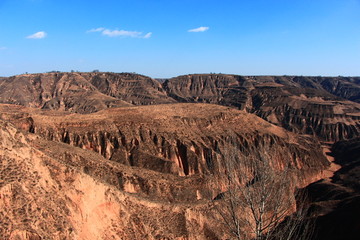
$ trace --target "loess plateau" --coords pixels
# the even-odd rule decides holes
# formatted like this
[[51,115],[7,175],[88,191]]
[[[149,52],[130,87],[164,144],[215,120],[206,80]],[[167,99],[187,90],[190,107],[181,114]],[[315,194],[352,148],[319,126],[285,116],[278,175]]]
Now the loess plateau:
[[57,73],[26,74],[0,79],[0,239],[36,240],[41,239],[208,239],[227,239],[231,237],[214,205],[223,201],[221,196],[227,193],[226,178],[229,153],[243,159],[264,154],[268,157],[272,170],[279,173],[289,168],[291,192],[300,189],[308,192],[316,239],[358,239],[360,235],[359,221],[360,177],[359,163],[360,149],[360,78],[352,77],[241,76],[222,74],[198,74],[181,76],[160,81],[145,76],[129,73]]

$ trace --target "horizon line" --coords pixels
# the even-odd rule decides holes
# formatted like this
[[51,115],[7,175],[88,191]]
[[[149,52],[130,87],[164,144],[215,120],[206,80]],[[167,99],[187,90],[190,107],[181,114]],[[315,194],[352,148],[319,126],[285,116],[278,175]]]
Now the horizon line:
[[1,78],[16,77],[14,76],[29,75],[45,74],[56,73],[105,73],[124,74],[124,73],[140,75],[154,79],[169,79],[178,77],[182,76],[195,75],[230,75],[234,76],[255,77],[263,77],[267,76],[278,77],[353,77],[355,78],[360,77],[360,75],[315,75],[293,74],[241,74],[227,73],[221,72],[217,73],[213,72],[205,73],[194,73],[182,74],[170,77],[155,77],[148,75],[140,73],[134,72],[126,72],[102,71],[98,70],[88,71],[73,71],[75,70],[67,71],[57,71],[53,70],[55,71],[39,72],[31,72],[33,73],[28,72],[6,76],[0,76]]

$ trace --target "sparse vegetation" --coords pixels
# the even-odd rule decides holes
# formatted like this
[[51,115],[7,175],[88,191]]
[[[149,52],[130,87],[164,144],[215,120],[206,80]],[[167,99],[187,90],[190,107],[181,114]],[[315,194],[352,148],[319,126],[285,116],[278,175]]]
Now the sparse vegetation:
[[262,151],[250,154],[246,156],[240,153],[239,149],[235,145],[233,149],[228,149],[224,156],[224,176],[218,176],[218,178],[225,182],[225,186],[226,192],[222,193],[221,200],[215,202],[215,211],[219,213],[228,232],[234,239],[243,240],[273,240],[310,239],[312,232],[306,218],[308,213],[305,198],[302,194],[298,194],[297,204],[293,190],[293,185],[295,181],[291,174],[291,167],[286,164],[279,169],[276,168],[271,160],[270,152],[263,147],[259,147]]

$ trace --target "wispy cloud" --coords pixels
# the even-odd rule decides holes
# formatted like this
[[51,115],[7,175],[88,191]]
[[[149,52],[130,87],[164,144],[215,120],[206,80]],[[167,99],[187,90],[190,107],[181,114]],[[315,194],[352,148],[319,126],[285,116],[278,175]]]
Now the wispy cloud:
[[152,36],[152,32],[150,32],[146,34],[143,38],[145,38],[146,39],[151,37]]
[[42,39],[46,37],[47,35],[47,33],[43,31],[42,31],[35,33],[26,37],[26,38],[31,39]]
[[6,47],[0,47],[0,52],[2,50],[6,50],[8,48]]
[[105,28],[101,27],[99,28],[94,28],[87,31],[87,33],[96,32],[101,32],[105,30]]
[[188,30],[188,32],[204,32],[210,29],[208,28],[210,27],[202,27],[204,26],[197,28]]
[[102,34],[111,37],[115,37],[119,36],[126,37],[131,37],[135,38],[140,36],[143,33],[135,31],[118,30],[114,30],[104,29],[106,30],[102,31]]
[[150,38],[152,35],[152,33],[150,32],[144,35],[142,32],[135,31],[119,30],[112,30],[104,28],[100,27],[102,28],[96,28],[88,30],[87,33],[100,32],[102,33],[100,34],[110,37],[123,37],[140,38]]

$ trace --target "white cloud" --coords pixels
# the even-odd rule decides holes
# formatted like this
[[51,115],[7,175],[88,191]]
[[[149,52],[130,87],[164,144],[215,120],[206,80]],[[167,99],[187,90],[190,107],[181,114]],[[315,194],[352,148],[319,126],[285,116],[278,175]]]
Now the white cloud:
[[94,28],[87,31],[87,33],[96,32],[101,32],[105,30],[105,28],[101,27],[99,28]]
[[208,30],[210,28],[208,27],[201,27],[197,28],[188,30],[188,32],[204,32]]
[[142,34],[144,33],[136,31],[118,30],[112,30],[104,28],[93,28],[95,29],[88,30],[87,33],[97,32],[101,32],[101,34],[110,37],[122,37],[141,38],[150,38],[152,34],[151,32],[148,33],[144,35]]
[[152,32],[150,32],[146,34],[143,38],[147,39],[151,37],[152,36]]
[[104,29],[106,30],[102,31],[102,34],[111,37],[118,37],[116,36],[131,37],[135,38],[137,37],[141,37],[141,32],[134,31],[118,30],[114,30]]
[[42,31],[35,33],[26,37],[26,38],[31,39],[42,39],[46,37],[47,36],[46,32]]

